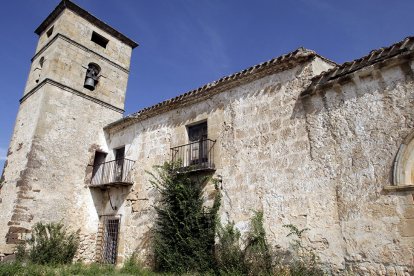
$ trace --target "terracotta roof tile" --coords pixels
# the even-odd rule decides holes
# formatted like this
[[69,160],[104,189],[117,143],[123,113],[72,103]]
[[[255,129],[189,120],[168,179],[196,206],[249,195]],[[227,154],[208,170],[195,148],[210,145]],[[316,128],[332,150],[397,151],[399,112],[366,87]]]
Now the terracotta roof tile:
[[414,37],[407,37],[407,38],[388,47],[379,48],[379,49],[370,51],[369,54],[353,61],[343,63],[343,64],[333,68],[313,78],[311,85],[301,94],[304,96],[311,94],[323,86],[335,81],[341,77],[354,72],[363,68],[388,59],[398,55],[406,52],[413,51],[414,45]]

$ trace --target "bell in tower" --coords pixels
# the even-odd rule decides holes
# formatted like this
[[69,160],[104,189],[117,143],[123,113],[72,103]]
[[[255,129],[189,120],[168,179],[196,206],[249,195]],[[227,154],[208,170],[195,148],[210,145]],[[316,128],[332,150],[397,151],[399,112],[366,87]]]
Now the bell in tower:
[[94,63],[90,63],[88,66],[88,67],[84,84],[84,87],[92,91],[94,90],[96,85],[98,81],[100,71],[100,67],[96,64]]
[[[88,184],[87,176],[93,152],[98,148],[103,150],[105,145],[100,137],[104,137],[104,127],[109,124],[122,118],[132,51],[138,44],[69,0],[61,0],[57,7],[51,12],[35,31],[39,38],[34,56],[30,58],[31,63],[27,82],[22,96],[7,159],[9,165],[4,169],[0,203],[0,258],[14,254],[18,244],[24,243],[32,228],[38,222],[54,222],[65,221],[65,225],[80,229],[80,235],[97,240],[100,218],[99,213],[90,208],[94,206],[95,193],[84,187]],[[91,252],[81,257],[90,262],[94,260],[94,248],[90,246]],[[100,82],[100,77],[105,77],[105,81]],[[100,93],[89,93],[93,90]]]

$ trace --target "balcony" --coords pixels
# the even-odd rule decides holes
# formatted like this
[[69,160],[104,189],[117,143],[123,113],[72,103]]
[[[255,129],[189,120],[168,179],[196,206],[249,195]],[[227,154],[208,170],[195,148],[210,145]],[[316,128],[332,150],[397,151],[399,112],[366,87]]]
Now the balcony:
[[131,160],[127,159],[119,159],[110,161],[98,164],[93,167],[93,171],[90,186],[91,187],[105,188],[109,186],[129,186],[133,184],[131,174],[131,170],[135,162]]
[[214,157],[214,146],[216,141],[208,139],[204,139],[187,144],[171,148],[172,162],[178,166],[177,168],[179,172],[189,172],[206,171],[206,172],[215,170]]

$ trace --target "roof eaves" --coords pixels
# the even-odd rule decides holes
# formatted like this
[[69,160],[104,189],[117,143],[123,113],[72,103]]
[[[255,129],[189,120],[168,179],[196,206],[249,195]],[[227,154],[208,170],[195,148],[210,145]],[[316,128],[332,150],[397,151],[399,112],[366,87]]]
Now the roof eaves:
[[[280,66],[285,69],[287,69],[316,56],[321,57],[313,51],[301,47],[294,51],[248,68],[230,75],[221,78],[196,89],[192,90],[173,98],[164,101],[131,114],[104,127],[105,131],[121,125],[127,125],[136,120],[144,119],[159,113],[166,109],[170,110],[182,104],[189,102],[193,99],[198,98],[206,98],[236,86],[243,84],[242,79],[253,79],[257,76],[265,75],[274,72],[270,69]],[[283,65],[287,65],[288,67],[283,67]]]
[[408,37],[403,40],[389,46],[370,51],[371,52],[367,55],[349,62],[345,62],[342,64],[323,72],[319,75],[312,78],[311,83],[308,88],[304,91],[301,96],[307,96],[313,93],[317,90],[324,87],[329,84],[347,75],[357,71],[374,64],[390,59],[396,56],[401,55],[409,51],[413,51],[414,45],[414,37]]

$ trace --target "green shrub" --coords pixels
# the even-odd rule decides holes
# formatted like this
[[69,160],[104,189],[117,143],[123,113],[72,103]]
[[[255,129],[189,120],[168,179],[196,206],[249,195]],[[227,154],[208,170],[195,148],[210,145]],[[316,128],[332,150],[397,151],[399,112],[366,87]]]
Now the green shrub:
[[238,229],[234,227],[234,223],[230,223],[224,226],[219,225],[217,234],[218,238],[218,241],[216,245],[216,259],[217,269],[220,275],[236,275],[245,274],[249,271],[244,261],[244,253],[240,246],[239,242],[240,238],[240,233]]
[[217,264],[219,273],[223,275],[271,275],[272,271],[272,258],[266,238],[266,234],[263,225],[263,212],[257,211],[251,219],[250,224],[250,230],[248,231],[244,249],[241,249],[239,242],[240,238],[240,233],[237,228],[234,227],[234,223],[230,223],[223,227],[219,227],[217,248],[216,253]]
[[67,232],[62,223],[49,223],[45,224],[41,223],[36,223],[32,230],[32,237],[27,242],[26,247],[22,246],[18,246],[17,259],[22,260],[26,259],[31,262],[37,264],[66,264],[71,263],[78,247],[79,241],[77,234],[73,233]]
[[263,224],[263,211],[256,211],[250,222],[250,231],[248,232],[246,245],[245,252],[245,262],[247,267],[249,271],[248,275],[270,275],[272,268],[272,258],[266,238],[265,230]]
[[295,225],[290,224],[282,226],[289,229],[290,231],[287,237],[291,236],[295,238],[290,242],[293,258],[288,266],[289,275],[302,276],[314,276],[325,275],[325,273],[319,264],[319,260],[317,256],[314,251],[305,247],[302,243],[303,233],[310,229],[307,228],[299,230]]
[[3,276],[16,275],[20,274],[23,269],[22,264],[18,262],[13,262],[11,263],[0,263],[0,276]]
[[159,203],[155,208],[157,213],[157,217],[155,225],[154,250],[155,260],[155,267],[157,271],[164,271],[177,273],[200,272],[211,271],[214,267],[214,245],[216,220],[216,216],[220,203],[220,196],[217,192],[212,209],[203,206],[202,186],[210,179],[206,177],[195,178],[186,173],[179,173],[173,168],[180,167],[176,164],[166,163],[162,166],[155,166],[155,174],[151,173],[152,178],[151,183],[158,191],[161,197]]

